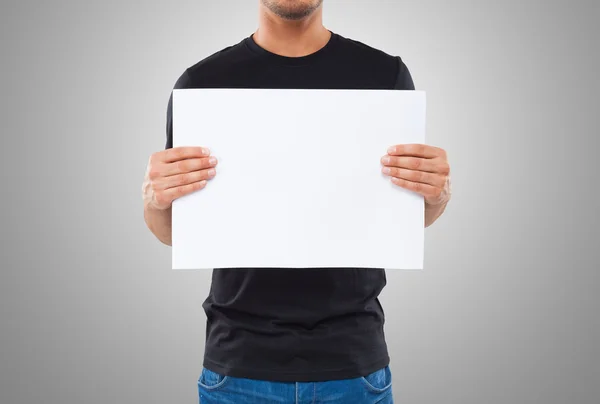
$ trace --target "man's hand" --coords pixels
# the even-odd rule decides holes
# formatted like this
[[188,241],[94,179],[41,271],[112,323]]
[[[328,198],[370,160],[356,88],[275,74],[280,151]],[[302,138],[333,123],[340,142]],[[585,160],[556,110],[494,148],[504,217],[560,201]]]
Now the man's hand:
[[204,188],[208,180],[212,179],[216,174],[215,168],[218,159],[211,157],[208,149],[200,147],[178,147],[159,151],[150,157],[143,185],[143,197],[145,205],[150,209],[159,210],[166,210],[170,208],[174,200]]
[[446,204],[450,198],[450,167],[447,160],[446,152],[442,149],[428,145],[416,144],[394,145],[388,149],[388,154],[381,159],[383,173],[390,176],[393,183],[401,187],[415,192],[423,196],[427,205],[434,206]]

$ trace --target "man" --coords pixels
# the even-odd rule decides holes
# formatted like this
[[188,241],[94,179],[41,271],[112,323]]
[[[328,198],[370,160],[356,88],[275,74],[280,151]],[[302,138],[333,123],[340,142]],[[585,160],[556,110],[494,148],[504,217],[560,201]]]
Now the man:
[[[213,270],[211,290],[203,305],[207,318],[205,357],[198,385],[200,399],[202,404],[255,403],[328,403],[333,404],[392,403],[391,376],[388,353],[383,329],[384,315],[378,297],[386,282],[384,269],[343,268],[293,269],[236,268]],[[386,89],[415,90],[408,68],[400,57],[394,57],[328,30],[322,25],[322,0],[260,0],[259,27],[255,33],[186,69],[176,82],[175,88]],[[172,94],[168,103],[166,148],[151,156],[144,185],[145,217],[149,229],[165,244],[171,245],[171,204],[175,199],[193,192],[211,192],[206,184],[216,176],[217,156],[210,156],[210,148],[172,148]],[[425,226],[431,225],[443,212],[449,199],[449,168],[444,150],[427,145],[391,145],[390,150],[382,150],[381,168],[395,184],[423,195],[425,199]],[[264,119],[269,120],[269,110],[264,110]],[[297,119],[311,119],[305,113]]]

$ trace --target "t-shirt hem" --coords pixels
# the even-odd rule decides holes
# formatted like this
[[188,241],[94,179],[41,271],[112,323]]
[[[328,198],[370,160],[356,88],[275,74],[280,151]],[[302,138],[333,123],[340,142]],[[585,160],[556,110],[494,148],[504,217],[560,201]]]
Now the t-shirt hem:
[[360,365],[338,369],[295,372],[273,370],[249,369],[224,366],[209,359],[205,358],[202,365],[207,369],[218,374],[231,377],[265,381],[292,382],[316,382],[342,380],[363,377],[368,375],[389,365],[390,359],[388,355],[366,365]]

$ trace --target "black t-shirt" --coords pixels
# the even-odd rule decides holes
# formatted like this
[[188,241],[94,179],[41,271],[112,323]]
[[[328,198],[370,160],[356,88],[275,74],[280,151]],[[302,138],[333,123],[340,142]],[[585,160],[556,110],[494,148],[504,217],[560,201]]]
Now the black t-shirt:
[[[364,376],[389,364],[389,358],[384,333],[384,312],[377,297],[387,283],[383,268],[287,268],[217,268],[213,270],[210,292],[203,305],[207,318],[207,324],[204,367],[221,374],[252,379],[286,381],[323,381]],[[385,89],[414,90],[413,80],[402,59],[332,32],[331,40],[320,50],[308,56],[293,58],[270,53],[256,44],[251,36],[204,59],[186,69],[176,82],[174,89],[199,88],[353,89]],[[167,148],[172,148],[172,94],[167,113]],[[269,119],[269,113],[265,111],[264,120]]]

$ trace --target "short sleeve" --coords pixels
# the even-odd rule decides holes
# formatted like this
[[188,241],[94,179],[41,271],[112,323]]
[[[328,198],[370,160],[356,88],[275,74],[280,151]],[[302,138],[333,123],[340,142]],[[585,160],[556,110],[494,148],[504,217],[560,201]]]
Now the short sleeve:
[[400,57],[397,57],[398,71],[395,85],[394,89],[399,90],[415,90],[414,82],[411,74],[408,68],[404,62]]
[[[165,149],[169,149],[173,147],[173,94],[172,90],[167,104],[166,129],[166,140]],[[175,84],[173,89],[181,89],[190,88],[192,85],[190,77],[187,69],[178,79]]]

